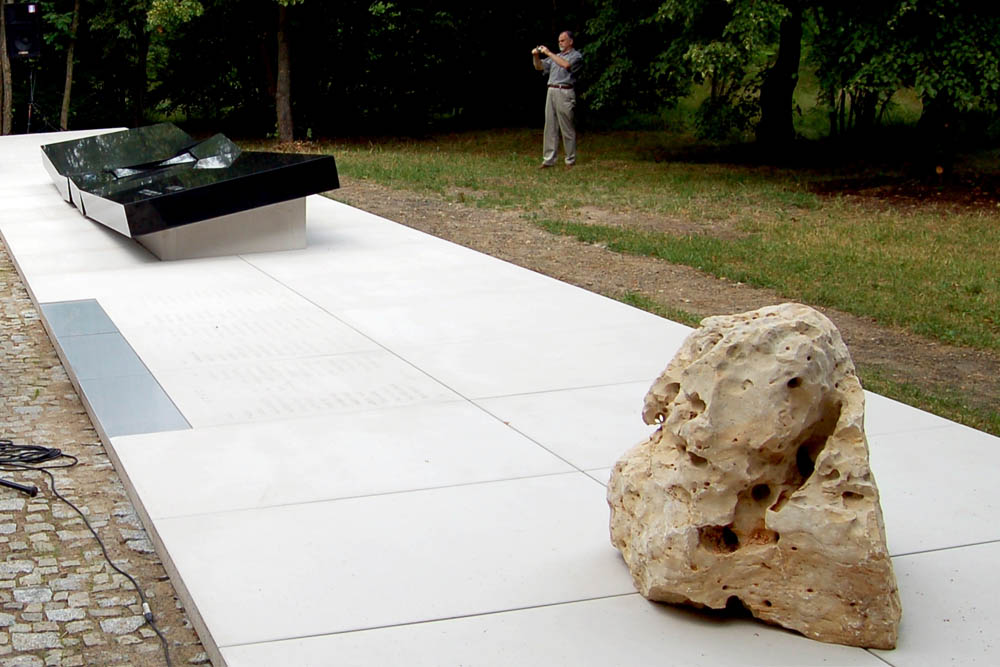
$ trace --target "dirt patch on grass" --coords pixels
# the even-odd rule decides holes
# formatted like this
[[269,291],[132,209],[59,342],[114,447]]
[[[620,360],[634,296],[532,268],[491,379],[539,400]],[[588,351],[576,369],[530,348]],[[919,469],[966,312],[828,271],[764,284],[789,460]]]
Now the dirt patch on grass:
[[911,210],[915,208],[933,209],[947,213],[968,212],[984,212],[995,213],[1000,207],[1000,175],[975,173],[964,173],[938,177],[915,178],[911,176],[898,174],[884,174],[817,181],[812,185],[812,190],[818,194],[829,196],[844,196],[873,207]]
[[674,215],[655,215],[643,212],[627,211],[612,211],[594,206],[582,206],[572,212],[569,217],[573,222],[653,233],[665,233],[678,236],[701,235],[709,235],[724,239],[731,239],[747,235],[729,221],[711,220],[707,219],[693,220]]
[[[742,312],[790,300],[776,292],[716,278],[686,266],[675,265],[659,259],[625,255],[541,230],[517,211],[499,211],[460,204],[436,196],[392,189],[368,181],[343,178],[341,189],[331,193],[334,199],[612,298],[621,298],[627,293],[640,295],[666,308],[683,310],[697,317]],[[882,326],[872,320],[827,308],[820,308],[839,328],[857,365],[878,370],[884,377],[928,390],[960,395],[968,405],[993,411],[1000,402],[1000,354],[941,343],[897,328]],[[576,215],[592,224],[637,227],[673,233],[702,233],[701,225],[669,217],[637,216],[587,206]],[[664,349],[664,367],[672,351]]]

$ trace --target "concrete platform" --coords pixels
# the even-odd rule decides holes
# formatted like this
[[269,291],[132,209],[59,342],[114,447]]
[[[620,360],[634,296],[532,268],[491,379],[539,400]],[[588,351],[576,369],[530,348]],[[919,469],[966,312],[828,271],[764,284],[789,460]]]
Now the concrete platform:
[[999,664],[1000,585],[992,567],[1000,558],[999,439],[869,393],[867,430],[904,609],[899,645],[895,651],[866,651],[812,641],[750,620],[725,620],[648,602],[634,592],[628,573],[608,538],[604,482],[616,457],[650,431],[640,420],[643,395],[690,329],[316,195],[307,199],[307,249],[162,263],[133,241],[84,219],[61,198],[42,167],[38,146],[54,135],[0,137],[0,230],[215,665],[605,665],[609,664],[916,665]]

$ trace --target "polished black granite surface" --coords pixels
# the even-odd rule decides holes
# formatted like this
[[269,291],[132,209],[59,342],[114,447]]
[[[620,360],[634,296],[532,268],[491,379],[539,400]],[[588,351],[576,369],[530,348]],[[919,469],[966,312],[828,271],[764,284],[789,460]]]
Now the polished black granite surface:
[[138,236],[299,198],[340,187],[335,161],[332,156],[262,152],[245,152],[221,134],[199,143],[170,123],[42,146],[43,154],[54,180],[66,178],[68,197],[84,214],[129,236]]
[[124,207],[131,235],[140,235],[241,211],[298,198],[339,187],[335,162],[332,156],[253,152],[246,152],[228,168],[198,170],[182,164],[159,169],[155,171],[102,184],[88,192]]
[[116,132],[42,146],[42,151],[61,175],[70,176],[77,174],[98,174],[122,167],[160,161],[169,159],[196,143],[194,139],[172,124],[164,123],[151,126]]

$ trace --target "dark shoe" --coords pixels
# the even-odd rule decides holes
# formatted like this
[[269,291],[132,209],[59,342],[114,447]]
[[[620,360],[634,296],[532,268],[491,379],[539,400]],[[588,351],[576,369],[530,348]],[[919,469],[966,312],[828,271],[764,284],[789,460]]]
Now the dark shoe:
[[570,169],[574,167],[575,163],[566,163],[565,166],[568,169]]
[[542,163],[539,168],[540,169],[545,169],[553,167],[554,165],[546,163]]

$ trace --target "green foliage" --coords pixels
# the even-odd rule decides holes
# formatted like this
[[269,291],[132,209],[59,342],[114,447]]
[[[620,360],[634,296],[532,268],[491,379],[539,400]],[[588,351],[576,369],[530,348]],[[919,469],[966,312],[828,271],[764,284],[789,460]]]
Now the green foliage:
[[660,0],[642,0],[625,6],[613,0],[604,0],[598,4],[596,15],[587,22],[587,30],[592,39],[582,48],[586,58],[587,81],[584,97],[595,112],[607,116],[619,116],[623,113],[655,113],[674,104],[690,88],[690,69],[682,58],[684,46],[678,39],[679,31],[668,23],[656,20]]
[[897,74],[887,67],[878,65],[877,60],[887,47],[890,37],[885,27],[891,10],[885,2],[860,2],[856,0],[843,3],[830,2],[818,5],[813,14],[810,59],[815,66],[821,89],[821,98],[830,108],[830,133],[836,136],[855,130],[867,131],[874,127],[884,113],[888,102],[899,83]]
[[168,31],[175,30],[183,24],[200,16],[204,13],[204,8],[200,0],[153,0],[147,14],[147,26],[153,30],[164,30]]
[[45,29],[43,31],[42,37],[46,45],[57,50],[64,50],[71,33],[71,27],[73,19],[73,5],[52,0],[47,0],[40,3],[41,14]]
[[682,26],[682,40],[686,47],[683,57],[696,83],[706,83],[710,93],[696,112],[695,125],[699,138],[715,141],[741,140],[761,116],[757,104],[758,90],[764,74],[774,61],[779,23],[789,13],[782,2],[715,0],[703,2],[697,0],[665,0],[656,14],[656,20]]
[[754,100],[746,96],[742,96],[738,99],[726,98],[720,99],[708,98],[700,105],[695,114],[695,127],[698,138],[709,141],[722,142],[731,142],[743,140],[759,118],[759,109]]
[[[368,11],[374,16],[389,20],[397,19],[401,16],[401,12],[395,7],[394,3],[379,1],[371,4]],[[391,23],[388,27],[393,27]]]
[[945,116],[976,110],[996,112],[1000,90],[1000,13],[995,4],[961,3],[956,0],[855,0],[819,3],[816,8],[814,28],[811,38],[811,60],[816,66],[826,102],[831,106],[831,133],[837,134],[854,129],[869,131],[884,120],[893,94],[903,88],[912,88],[927,106],[934,106]]
[[995,3],[969,3],[956,0],[936,0],[932,1],[900,0],[888,25],[895,39],[884,59],[885,65],[899,69],[904,84],[911,86],[925,99],[944,99],[958,111],[981,109],[995,111],[1000,97],[1000,9]]

